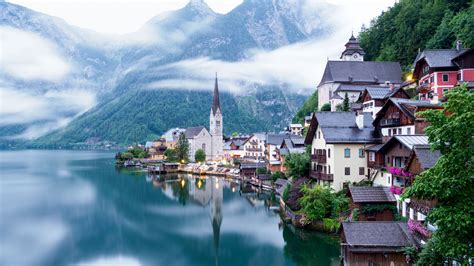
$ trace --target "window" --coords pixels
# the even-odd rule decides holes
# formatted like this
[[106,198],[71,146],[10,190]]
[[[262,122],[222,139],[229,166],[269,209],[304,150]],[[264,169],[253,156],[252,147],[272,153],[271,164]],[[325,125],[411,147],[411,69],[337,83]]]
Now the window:
[[390,164],[391,160],[390,162],[390,156],[387,156],[387,164]]
[[344,157],[346,158],[350,158],[350,149],[348,148],[347,147],[344,151]]
[[391,178],[389,174],[387,177],[387,180],[388,184],[391,184]]
[[350,175],[350,167],[345,167],[345,175]]
[[430,83],[433,83],[434,81],[434,76],[431,76],[430,79]]
[[443,82],[448,82],[449,80],[449,75],[447,74],[443,74],[442,77]]
[[318,139],[320,139],[321,138],[320,133],[320,131],[318,131]]
[[402,129],[400,127],[398,130],[398,135],[402,135]]
[[359,175],[364,175],[365,174],[365,170],[364,167],[359,167]]
[[332,150],[328,149],[328,158],[332,157],[331,156],[331,151]]
[[374,162],[375,160],[375,152],[369,152],[369,161],[370,161]]
[[332,173],[331,172],[331,167],[332,166],[328,165],[328,174]]
[[407,135],[411,135],[411,128],[407,128]]
[[460,81],[461,79],[461,73],[458,73],[457,76],[457,80]]
[[443,88],[443,93],[445,93],[449,91],[449,88]]
[[400,157],[395,157],[394,160],[394,166],[397,167],[401,167],[402,165],[401,166],[402,162],[402,158]]
[[204,142],[202,145],[202,150],[206,151],[204,150],[206,150],[206,145]]
[[388,129],[388,136],[392,136],[391,131],[391,129]]
[[359,158],[364,158],[365,156],[364,155],[364,151],[361,147],[359,150]]
[[392,129],[392,135],[396,135],[397,129]]

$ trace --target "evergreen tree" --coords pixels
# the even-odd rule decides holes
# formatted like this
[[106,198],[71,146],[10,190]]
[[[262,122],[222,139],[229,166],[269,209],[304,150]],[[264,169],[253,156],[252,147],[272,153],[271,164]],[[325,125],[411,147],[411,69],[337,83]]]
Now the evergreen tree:
[[349,100],[347,92],[346,91],[342,105],[342,111],[346,112],[350,111],[350,107]]
[[467,265],[467,260],[474,257],[474,183],[473,179],[474,173],[474,138],[474,91],[468,91],[466,87],[462,85],[445,94],[448,100],[444,105],[444,110],[430,110],[420,113],[431,125],[425,129],[433,148],[441,152],[441,156],[435,166],[417,176],[412,186],[407,189],[403,196],[408,197],[429,200],[437,199],[437,203],[427,216],[428,221],[438,227],[420,255],[419,265],[431,265],[430,259],[441,256],[449,260],[453,259]]
[[189,147],[189,143],[184,134],[185,133],[181,133],[178,139],[178,142],[176,146],[176,153],[177,159],[181,162],[187,162],[188,160]]

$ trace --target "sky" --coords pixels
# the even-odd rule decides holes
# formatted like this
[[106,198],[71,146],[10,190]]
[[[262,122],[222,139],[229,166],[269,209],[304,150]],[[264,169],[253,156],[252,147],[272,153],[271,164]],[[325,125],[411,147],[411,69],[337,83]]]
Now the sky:
[[[130,33],[136,31],[147,21],[160,13],[181,8],[185,6],[189,0],[9,0],[8,2],[17,4],[51,15],[59,17],[63,19],[70,24],[84,28],[91,29],[101,33],[118,34]],[[322,2],[327,2],[352,11],[352,16],[347,19],[344,19],[345,23],[350,23],[355,26],[354,30],[358,30],[360,27],[359,19],[368,25],[371,18],[378,14],[384,9],[393,4],[396,0],[322,0]],[[222,13],[227,13],[240,4],[244,0],[204,0],[215,12]]]

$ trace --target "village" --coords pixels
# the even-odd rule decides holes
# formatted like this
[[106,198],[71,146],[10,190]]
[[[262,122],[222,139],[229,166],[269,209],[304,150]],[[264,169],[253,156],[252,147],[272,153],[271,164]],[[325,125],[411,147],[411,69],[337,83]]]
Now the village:
[[[431,124],[418,113],[430,110],[441,111],[446,100],[446,93],[459,88],[470,89],[474,88],[474,48],[463,48],[460,40],[453,49],[428,49],[420,51],[414,60],[412,72],[403,72],[399,62],[364,61],[365,52],[352,34],[338,60],[328,60],[320,82],[317,86],[318,108],[306,115],[302,123],[292,123],[280,132],[257,132],[250,134],[240,134],[224,135],[224,114],[221,109],[218,78],[216,74],[210,111],[209,127],[171,128],[158,139],[149,141],[142,145],[131,146],[128,151],[116,155],[119,166],[142,168],[152,174],[180,172],[203,176],[213,175],[236,179],[254,186],[259,189],[274,191],[279,198],[282,216],[285,221],[298,227],[340,234],[341,260],[345,265],[358,265],[362,263],[372,265],[413,265],[413,256],[422,249],[438,227],[426,221],[427,214],[437,205],[437,199],[425,199],[411,198],[403,195],[421,173],[435,166],[443,153],[433,148],[425,130]],[[325,209],[321,214],[312,212],[314,200],[326,198]]]

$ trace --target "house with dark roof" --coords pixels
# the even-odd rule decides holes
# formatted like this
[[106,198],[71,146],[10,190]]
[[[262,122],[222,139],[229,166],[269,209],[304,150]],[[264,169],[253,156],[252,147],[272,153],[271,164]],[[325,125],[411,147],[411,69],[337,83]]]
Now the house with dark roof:
[[364,90],[361,94],[357,102],[361,103],[361,111],[369,113],[375,118],[377,113],[380,111],[389,98],[393,97],[394,98],[400,98],[409,99],[410,97],[402,87],[395,87],[393,84],[388,86],[366,86]]
[[415,59],[413,77],[418,81],[419,89],[419,95],[420,99],[436,99],[443,97],[444,93],[459,84],[467,83],[469,87],[474,87],[474,49],[470,48],[463,48],[459,40],[454,49],[426,49],[419,53]]
[[428,124],[427,123],[426,119],[416,116],[416,113],[430,109],[442,109],[442,106],[438,103],[434,103],[424,100],[425,101],[397,98],[389,98],[388,100],[377,114],[374,120],[374,125],[384,138],[385,142],[392,136],[397,135],[401,135],[424,134],[424,130]]
[[420,248],[417,239],[409,229],[406,223],[402,222],[391,222],[384,221],[380,222],[343,222],[339,232],[341,240],[341,253],[343,265],[412,265],[411,259],[404,254],[403,249],[406,247],[413,247]]
[[311,146],[311,162],[310,177],[315,180],[320,184],[327,184],[337,191],[341,190],[344,186],[355,182],[359,182],[367,177],[367,162],[365,156],[364,148],[379,143],[381,140],[372,124],[373,120],[372,116],[368,113],[358,114],[354,112],[316,112],[313,116],[312,121],[305,139],[305,144]]
[[351,216],[352,220],[356,209],[359,214],[358,221],[394,221],[394,211],[396,211],[396,206],[397,200],[387,187],[369,187],[351,186],[348,191],[348,195],[350,199]]
[[276,171],[280,171],[286,174],[287,173],[287,169],[285,165],[285,158],[290,154],[302,154],[306,152],[305,147],[304,138],[301,136],[293,135],[289,135],[288,137],[283,140],[283,142],[277,151],[279,155],[281,163],[279,168],[278,170],[275,166],[271,170],[272,172]]
[[346,92],[351,103],[355,102],[366,85],[376,85],[401,84],[402,72],[399,62],[381,62],[363,61],[363,56],[365,53],[359,45],[358,39],[351,36],[344,51],[341,55],[340,60],[328,60],[321,80],[317,88],[318,92],[318,111],[325,103],[330,103],[332,112],[336,110],[336,106],[342,102]]

